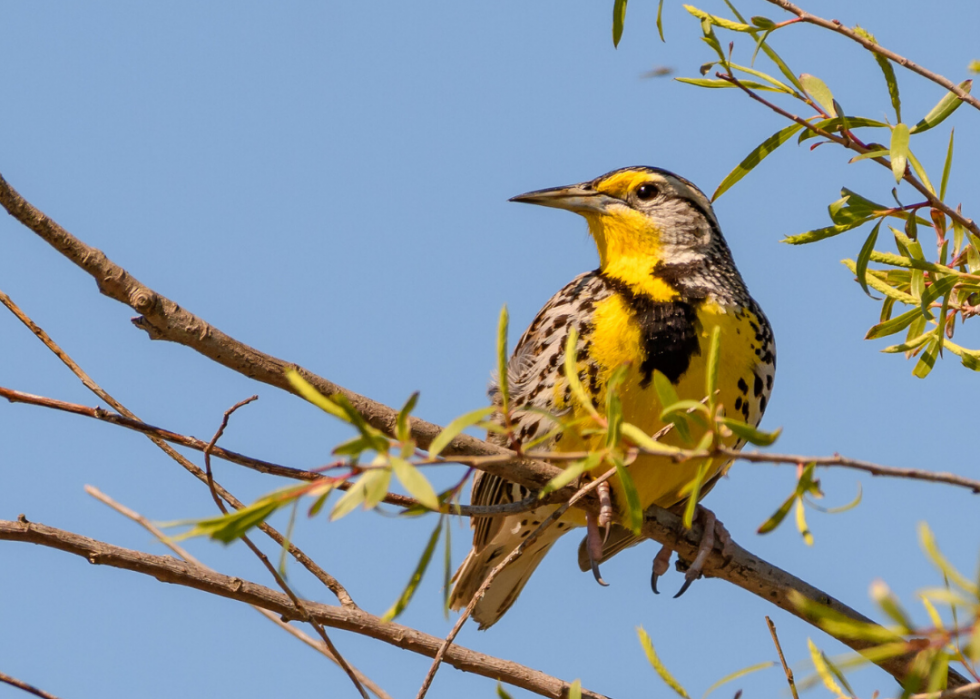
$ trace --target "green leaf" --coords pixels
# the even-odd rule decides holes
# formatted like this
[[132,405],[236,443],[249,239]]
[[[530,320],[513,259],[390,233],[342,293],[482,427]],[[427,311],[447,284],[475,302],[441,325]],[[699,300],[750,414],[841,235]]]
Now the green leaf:
[[794,491],[765,522],[758,527],[757,534],[766,534],[776,529],[782,522],[792,508],[795,501],[799,499],[799,495]]
[[440,516],[437,524],[431,535],[419,561],[408,583],[395,603],[382,615],[382,620],[388,622],[396,618],[406,609],[421,581],[430,562],[441,532],[446,517]]
[[[682,519],[683,526],[688,530],[692,527],[698,501],[701,499],[701,488],[707,473],[707,470],[711,463],[711,459],[705,459],[699,466],[694,479],[684,486],[682,491],[687,491],[687,498],[685,508]],[[711,437],[708,433],[705,437]]]
[[706,699],[714,690],[727,683],[733,681],[751,673],[777,665],[775,661],[768,661],[760,663],[741,669],[722,678],[709,687],[702,697],[702,699]]
[[788,596],[790,603],[808,617],[815,619],[819,627],[836,637],[858,639],[880,643],[885,643],[897,641],[904,643],[896,633],[874,623],[858,621],[818,602],[809,599],[795,590],[790,590]]
[[729,418],[723,418],[722,423],[727,427],[738,437],[749,443],[758,446],[770,446],[776,441],[781,433],[781,428],[771,432],[764,432],[741,421]]
[[716,402],[717,396],[718,377],[720,358],[721,330],[721,326],[715,326],[712,330],[707,357],[705,376],[705,389],[708,402],[713,415],[713,408]]
[[567,699],[581,699],[582,695],[581,682],[578,678],[571,683],[568,689]]
[[863,220],[856,220],[846,224],[829,226],[824,228],[816,229],[784,238],[781,242],[793,245],[798,245],[811,243],[826,239],[860,226],[867,222],[868,218]]
[[905,172],[909,154],[909,130],[907,125],[900,123],[893,128],[890,144],[889,153],[891,161],[891,168],[896,182],[900,182]]
[[974,597],[978,596],[978,587],[954,568],[940,551],[936,543],[935,538],[929,527],[925,522],[920,522],[919,527],[920,544],[925,552],[937,567],[949,580]]
[[448,424],[432,442],[428,450],[430,456],[434,458],[442,453],[443,450],[461,433],[467,428],[479,422],[494,413],[496,409],[492,406],[488,406],[468,413],[455,419]]
[[910,618],[901,605],[896,595],[892,592],[884,581],[877,580],[872,583],[870,590],[870,594],[872,598],[878,605],[881,610],[900,627],[902,632],[908,634],[913,633],[914,625]]
[[[947,118],[962,104],[962,100],[952,92],[947,92],[945,96],[939,101],[933,109],[910,129],[910,133],[921,133],[938,125]],[[960,89],[969,94],[972,87],[972,80],[968,79],[959,84]]]
[[614,455],[610,458],[612,458],[621,485],[626,496],[629,522],[629,527],[634,534],[639,534],[643,523],[644,513],[635,484],[627,468],[621,459]]
[[[935,195],[935,191],[926,173],[925,169],[914,155],[914,153],[909,149],[907,154],[909,163],[916,174],[930,193]],[[914,222],[916,218],[912,217],[909,217],[908,222]]]
[[656,23],[659,35],[661,41],[665,43],[663,31],[662,17],[662,13],[664,2],[664,0],[659,0],[658,7]]
[[638,635],[648,661],[663,681],[676,693],[685,699],[690,699],[689,695],[686,691],[669,672],[657,655],[655,651],[649,636],[642,627],[637,627]]
[[[951,129],[949,143],[946,157],[944,163],[943,172],[941,182],[939,198],[945,200],[948,181],[950,173],[953,156],[954,138],[955,129]],[[954,249],[959,252],[960,245],[954,243]],[[954,227],[957,225],[954,221]]]
[[887,347],[881,350],[883,353],[892,353],[907,352],[915,349],[929,341],[934,336],[934,331],[930,330],[929,332],[923,333],[901,344]]
[[[736,88],[739,86],[727,80],[699,78],[691,78],[677,77],[675,81],[687,84],[708,88]],[[752,81],[740,81],[741,85],[751,89],[774,92],[785,92],[775,87]]]
[[578,337],[577,328],[571,327],[567,340],[564,359],[565,378],[573,395],[592,417],[596,419],[600,417],[592,402],[590,397],[582,385],[578,373],[577,351]]
[[500,681],[498,681],[496,692],[498,699],[512,699],[511,695],[505,691]]
[[838,697],[846,696],[843,690],[836,682],[828,667],[825,656],[808,637],[808,645],[810,652],[812,661],[817,672],[827,689]]
[[867,159],[871,159],[886,156],[890,153],[888,149],[874,149],[861,154],[850,159],[847,163],[852,164]]
[[[377,505],[387,492],[387,486],[390,479],[391,471],[383,468],[366,470],[334,506],[331,512],[330,520],[335,521],[350,513],[359,505],[363,504],[365,509],[371,509],[374,505],[368,506],[368,496]],[[377,497],[379,489],[384,491]]]
[[266,519],[279,508],[288,503],[288,501],[265,497],[241,509],[230,512],[226,515],[198,520],[193,528],[179,538],[189,538],[199,536],[207,536],[214,540],[228,544],[240,538],[253,528]]
[[603,454],[599,452],[592,452],[584,459],[570,463],[557,475],[548,482],[540,492],[540,497],[544,497],[554,491],[562,488],[571,483],[586,471],[590,471],[601,463],[603,458]]
[[415,391],[408,399],[398,414],[396,424],[396,434],[399,441],[403,443],[408,443],[411,439],[411,434],[409,418],[417,404],[419,396],[419,392]]
[[677,454],[682,451],[676,447],[662,443],[653,439],[639,428],[627,422],[623,422],[620,428],[623,436],[628,439],[634,444],[645,451],[654,454],[661,454],[668,455]]
[[870,328],[865,337],[868,340],[880,338],[899,332],[909,326],[917,317],[921,317],[921,312],[919,308],[915,308],[902,314],[882,323],[880,323]]
[[876,243],[879,230],[883,219],[879,219],[873,228],[870,234],[861,248],[856,265],[855,273],[858,281],[864,291],[869,297],[871,296],[868,285],[867,276],[867,266],[870,259],[870,255],[873,250]]
[[812,546],[814,541],[812,534],[807,525],[805,517],[803,498],[801,497],[796,499],[795,506],[795,518],[797,527],[805,542],[808,546]]
[[776,64],[780,71],[790,82],[794,86],[801,92],[805,92],[804,88],[794,73],[781,58],[764,40],[760,41],[759,45],[769,58]]
[[754,16],[750,18],[752,24],[760,29],[768,31],[774,29],[776,25],[774,21],[763,16]]
[[617,49],[623,33],[625,19],[628,0],[615,0],[613,12],[613,39],[614,47]]
[[720,196],[746,175],[771,153],[804,127],[799,124],[793,124],[778,131],[764,141],[747,155],[724,179],[719,185],[711,197],[712,201],[716,201]]
[[926,349],[921,355],[912,373],[916,378],[925,378],[931,371],[934,367],[938,355],[939,345],[939,341],[934,337],[930,342]]
[[501,411],[503,415],[508,416],[510,399],[507,342],[509,319],[506,305],[504,305],[499,316],[496,348],[497,352],[497,360],[498,388],[501,398]]
[[[765,73],[752,68],[732,63],[728,63],[730,68],[744,72],[762,79],[768,82],[780,92],[788,94],[795,95],[796,93],[793,89],[780,81]],[[746,84],[743,80],[743,84]]]
[[398,480],[410,495],[416,499],[420,504],[431,510],[438,511],[441,507],[439,499],[431,485],[422,473],[410,462],[401,458],[392,456],[390,460],[393,472]]
[[[871,52],[882,71],[886,80],[891,101],[896,114],[896,120],[901,123],[901,104],[897,82],[893,68],[889,60],[885,57],[877,53]],[[869,32],[858,26],[854,26],[854,30],[858,35],[872,43],[878,44],[875,37]]]
[[[846,128],[851,129],[864,127],[881,128],[888,127],[885,123],[880,121],[861,117],[845,116],[838,116],[819,121],[813,124],[814,129],[819,129],[823,131],[832,133],[843,128],[846,122]],[[799,144],[806,140],[820,136],[821,135],[808,128],[799,138]]]
[[345,411],[331,399],[323,395],[303,378],[297,370],[291,368],[286,371],[285,375],[288,381],[293,388],[301,397],[310,402],[329,414],[345,422],[351,422]]
[[933,282],[923,293],[921,297],[921,310],[923,315],[927,314],[930,304],[949,293],[952,289],[959,281],[959,277],[952,275],[948,275]]
[[679,398],[673,385],[667,377],[661,372],[655,369],[653,373],[653,382],[654,388],[661,406],[661,408],[665,408],[678,402]]
[[747,24],[735,22],[718,17],[688,5],[682,5],[688,12],[702,20],[706,20],[716,26],[738,32],[751,32],[755,28]]
[[612,447],[616,446],[620,440],[620,430],[623,419],[622,405],[619,390],[622,383],[629,369],[629,364],[622,364],[615,369],[606,383],[606,413],[607,435],[607,446]]
[[808,74],[801,74],[800,81],[806,92],[823,110],[829,117],[842,116],[837,114],[833,103],[834,98],[828,86],[821,80],[815,76]]
[[325,478],[312,490],[308,491],[308,495],[316,497],[308,512],[308,517],[314,517],[318,515],[333,489],[335,485],[335,480]]

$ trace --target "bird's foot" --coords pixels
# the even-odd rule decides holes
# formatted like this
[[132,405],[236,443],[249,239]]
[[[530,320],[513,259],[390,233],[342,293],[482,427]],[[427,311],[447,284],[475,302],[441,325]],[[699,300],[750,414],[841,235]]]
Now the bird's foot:
[[604,528],[605,530],[602,542],[604,546],[608,539],[614,515],[611,494],[611,490],[608,481],[604,481],[599,483],[596,489],[600,504],[600,510],[597,523],[599,528]]
[[[598,562],[602,555],[604,541],[600,531],[600,524],[601,518],[596,518],[593,514],[587,513],[587,536],[586,538],[591,567],[596,582],[603,586],[609,586],[601,577]],[[608,535],[608,522],[607,524],[607,537]]]
[[724,526],[716,517],[712,511],[698,504],[695,519],[701,522],[703,531],[697,554],[694,560],[688,567],[685,573],[685,582],[674,598],[682,596],[695,580],[702,576],[702,569],[716,542],[720,543],[722,552],[726,559],[730,557],[732,540],[730,534]]
[[657,579],[667,572],[673,551],[669,546],[663,545],[660,550],[656,555],[653,560],[651,579],[651,587],[654,594],[659,594],[657,587]]

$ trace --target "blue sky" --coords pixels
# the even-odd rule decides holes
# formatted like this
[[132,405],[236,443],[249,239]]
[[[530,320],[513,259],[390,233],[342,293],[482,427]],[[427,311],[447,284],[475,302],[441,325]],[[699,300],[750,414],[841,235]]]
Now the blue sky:
[[[515,3],[6,3],[0,43],[7,95],[1,107],[0,172],[29,200],[145,283],[243,341],[391,405],[420,389],[419,415],[439,423],[484,404],[498,310],[509,305],[513,341],[553,292],[597,261],[583,221],[566,213],[509,204],[507,198],[528,190],[582,181],[617,167],[644,163],[673,170],[710,191],[745,154],[785,122],[733,91],[710,91],[641,75],[659,64],[691,77],[710,56],[695,19],[671,1],[664,6],[666,45],[656,37],[656,2],[633,0],[619,50],[610,43],[611,1]],[[861,248],[861,232],[799,249],[779,243],[783,236],[830,224],[825,209],[844,185],[880,202],[890,197],[888,172],[870,162],[849,165],[840,150],[788,145],[720,199],[716,211],[744,278],[774,325],[780,366],[764,426],[784,428],[780,452],[850,455],[890,464],[976,474],[974,375],[947,358],[925,382],[911,377],[912,364],[861,338],[879,314],[838,261]],[[0,546],[0,669],[65,697],[190,696],[355,695],[340,671],[241,605],[24,544]],[[575,567],[576,536],[556,546],[505,620],[485,633],[467,625],[458,641],[618,697],[668,694],[644,659],[633,628],[644,625],[670,670],[695,696],[736,668],[775,658],[763,616],[773,616],[790,660],[805,659],[807,635],[832,654],[843,647],[800,621],[721,581],[700,581],[679,601],[649,593],[650,544],[607,563],[603,589]],[[133,311],[99,295],[90,279],[10,218],[0,219],[0,289],[9,294],[104,387],[148,422],[207,439],[229,406],[257,391],[261,400],[236,415],[222,442],[228,448],[299,467],[319,465],[347,432],[295,398],[215,366],[183,347],[150,341],[128,323]],[[882,577],[904,598],[941,580],[917,548],[916,523],[928,520],[946,553],[969,574],[975,572],[980,526],[975,497],[949,488],[821,471],[827,504],[850,502],[861,481],[865,498],[859,509],[833,516],[810,513],[816,544],[808,549],[790,525],[764,537],[754,531],[794,487],[793,468],[740,464],[706,501],[742,545],[875,617],[867,585]],[[89,483],[157,521],[210,515],[209,493],[139,435],[33,407],[4,405],[0,407],[0,518],[27,518],[126,546],[164,553],[149,535],[83,493]],[[381,614],[402,591],[433,523],[358,513],[336,523],[301,521],[295,538],[369,611]],[[964,78],[980,9],[969,1],[924,10],[920,2],[823,2],[813,11],[873,30],[880,42],[955,80]],[[771,39],[793,69],[822,77],[849,114],[892,118],[883,79],[871,56],[841,37],[799,26]],[[0,385],[90,405],[97,402],[12,316],[0,314]],[[965,108],[911,145],[937,181],[951,124],[958,127],[949,200],[970,210],[979,148],[975,111]],[[395,697],[414,696],[429,660],[337,631],[339,649]],[[192,541],[190,550],[218,570],[272,584],[243,547]],[[440,575],[431,571],[402,621],[442,637],[452,625],[440,613]],[[899,70],[906,120],[914,122],[942,97],[941,89]],[[429,696],[493,696],[493,683],[445,667]],[[217,476],[242,499],[252,499],[280,483],[218,463]],[[738,682],[748,696],[771,695],[785,685],[780,672],[771,669]],[[854,676],[858,692],[894,688],[883,672],[870,668]],[[290,579],[302,594],[330,603],[330,595],[295,566]],[[752,52],[746,37],[721,34],[744,64]],[[468,550],[468,527],[454,528],[454,565]],[[745,15],[784,16],[765,2],[740,5]],[[977,348],[980,338],[970,327],[959,341]],[[726,15],[723,3],[709,0],[702,8]]]

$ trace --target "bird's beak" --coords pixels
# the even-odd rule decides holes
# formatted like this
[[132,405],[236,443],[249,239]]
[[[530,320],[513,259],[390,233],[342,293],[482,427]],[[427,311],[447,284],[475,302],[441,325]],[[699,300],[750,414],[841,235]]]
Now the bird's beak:
[[569,210],[577,213],[584,214],[594,212],[605,212],[609,204],[619,200],[597,191],[590,182],[574,185],[533,191],[513,197],[509,201],[533,204]]

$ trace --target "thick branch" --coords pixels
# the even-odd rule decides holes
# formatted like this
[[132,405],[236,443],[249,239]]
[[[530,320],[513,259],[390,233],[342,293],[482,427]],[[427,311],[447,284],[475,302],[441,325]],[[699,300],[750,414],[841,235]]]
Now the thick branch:
[[811,14],[787,0],[766,0],[769,2],[797,16],[801,21],[825,28],[847,37],[856,42],[868,50],[882,56],[939,85],[953,93],[961,100],[980,110],[980,100],[963,90],[959,86],[943,76],[928,70],[906,58],[886,48],[863,37],[837,20],[828,20]]
[[[22,541],[57,549],[83,557],[93,564],[110,566],[151,576],[163,582],[181,585],[263,608],[289,619],[294,618],[297,610],[287,595],[239,578],[227,576],[166,556],[157,556],[115,546],[62,530],[35,523],[0,521],[0,540]],[[364,635],[425,656],[434,657],[443,643],[441,639],[395,623],[387,622],[360,610],[307,602],[303,603],[311,618],[323,625]],[[446,651],[444,661],[461,670],[502,681],[543,696],[559,699],[566,696],[569,683],[524,666],[454,645]],[[581,696],[593,699],[606,699],[602,695],[584,689]]]
[[[8,212],[96,279],[102,293],[132,307],[143,315],[135,324],[149,332],[151,339],[165,339],[184,344],[216,362],[259,381],[293,392],[283,373],[294,365],[256,350],[226,335],[196,316],[143,285],[99,251],[81,242],[25,200],[0,175],[0,202]],[[789,591],[795,590],[808,598],[822,603],[853,619],[868,622],[867,618],[818,589],[733,544],[735,555],[726,560],[719,550],[712,551],[702,570],[707,576],[721,578],[753,593],[810,623],[815,623],[789,602]],[[522,459],[509,450],[466,435],[459,435],[443,453],[476,456],[510,456],[506,461],[488,460],[482,470],[538,491],[561,471],[558,467],[526,458]],[[681,556],[690,561],[696,556],[701,534],[700,527],[685,531],[680,518],[655,506],[648,511],[641,534],[662,544],[667,544]],[[296,366],[309,383],[327,395],[342,394],[348,398],[370,424],[390,435],[394,433],[398,411],[345,389]],[[411,424],[413,435],[421,447],[426,448],[441,429],[437,425],[413,418]],[[892,659],[879,664],[901,682],[907,671],[903,660]],[[591,494],[575,505],[598,516],[600,507],[597,496]],[[968,682],[960,675],[950,670],[949,687],[959,687]],[[556,497],[572,498],[576,488],[568,486],[556,492]],[[860,641],[839,639],[856,650],[868,646]],[[435,645],[430,652],[436,653],[440,639],[432,639]],[[353,615],[364,613],[354,610],[343,610]],[[948,209],[941,201],[937,208]]]

